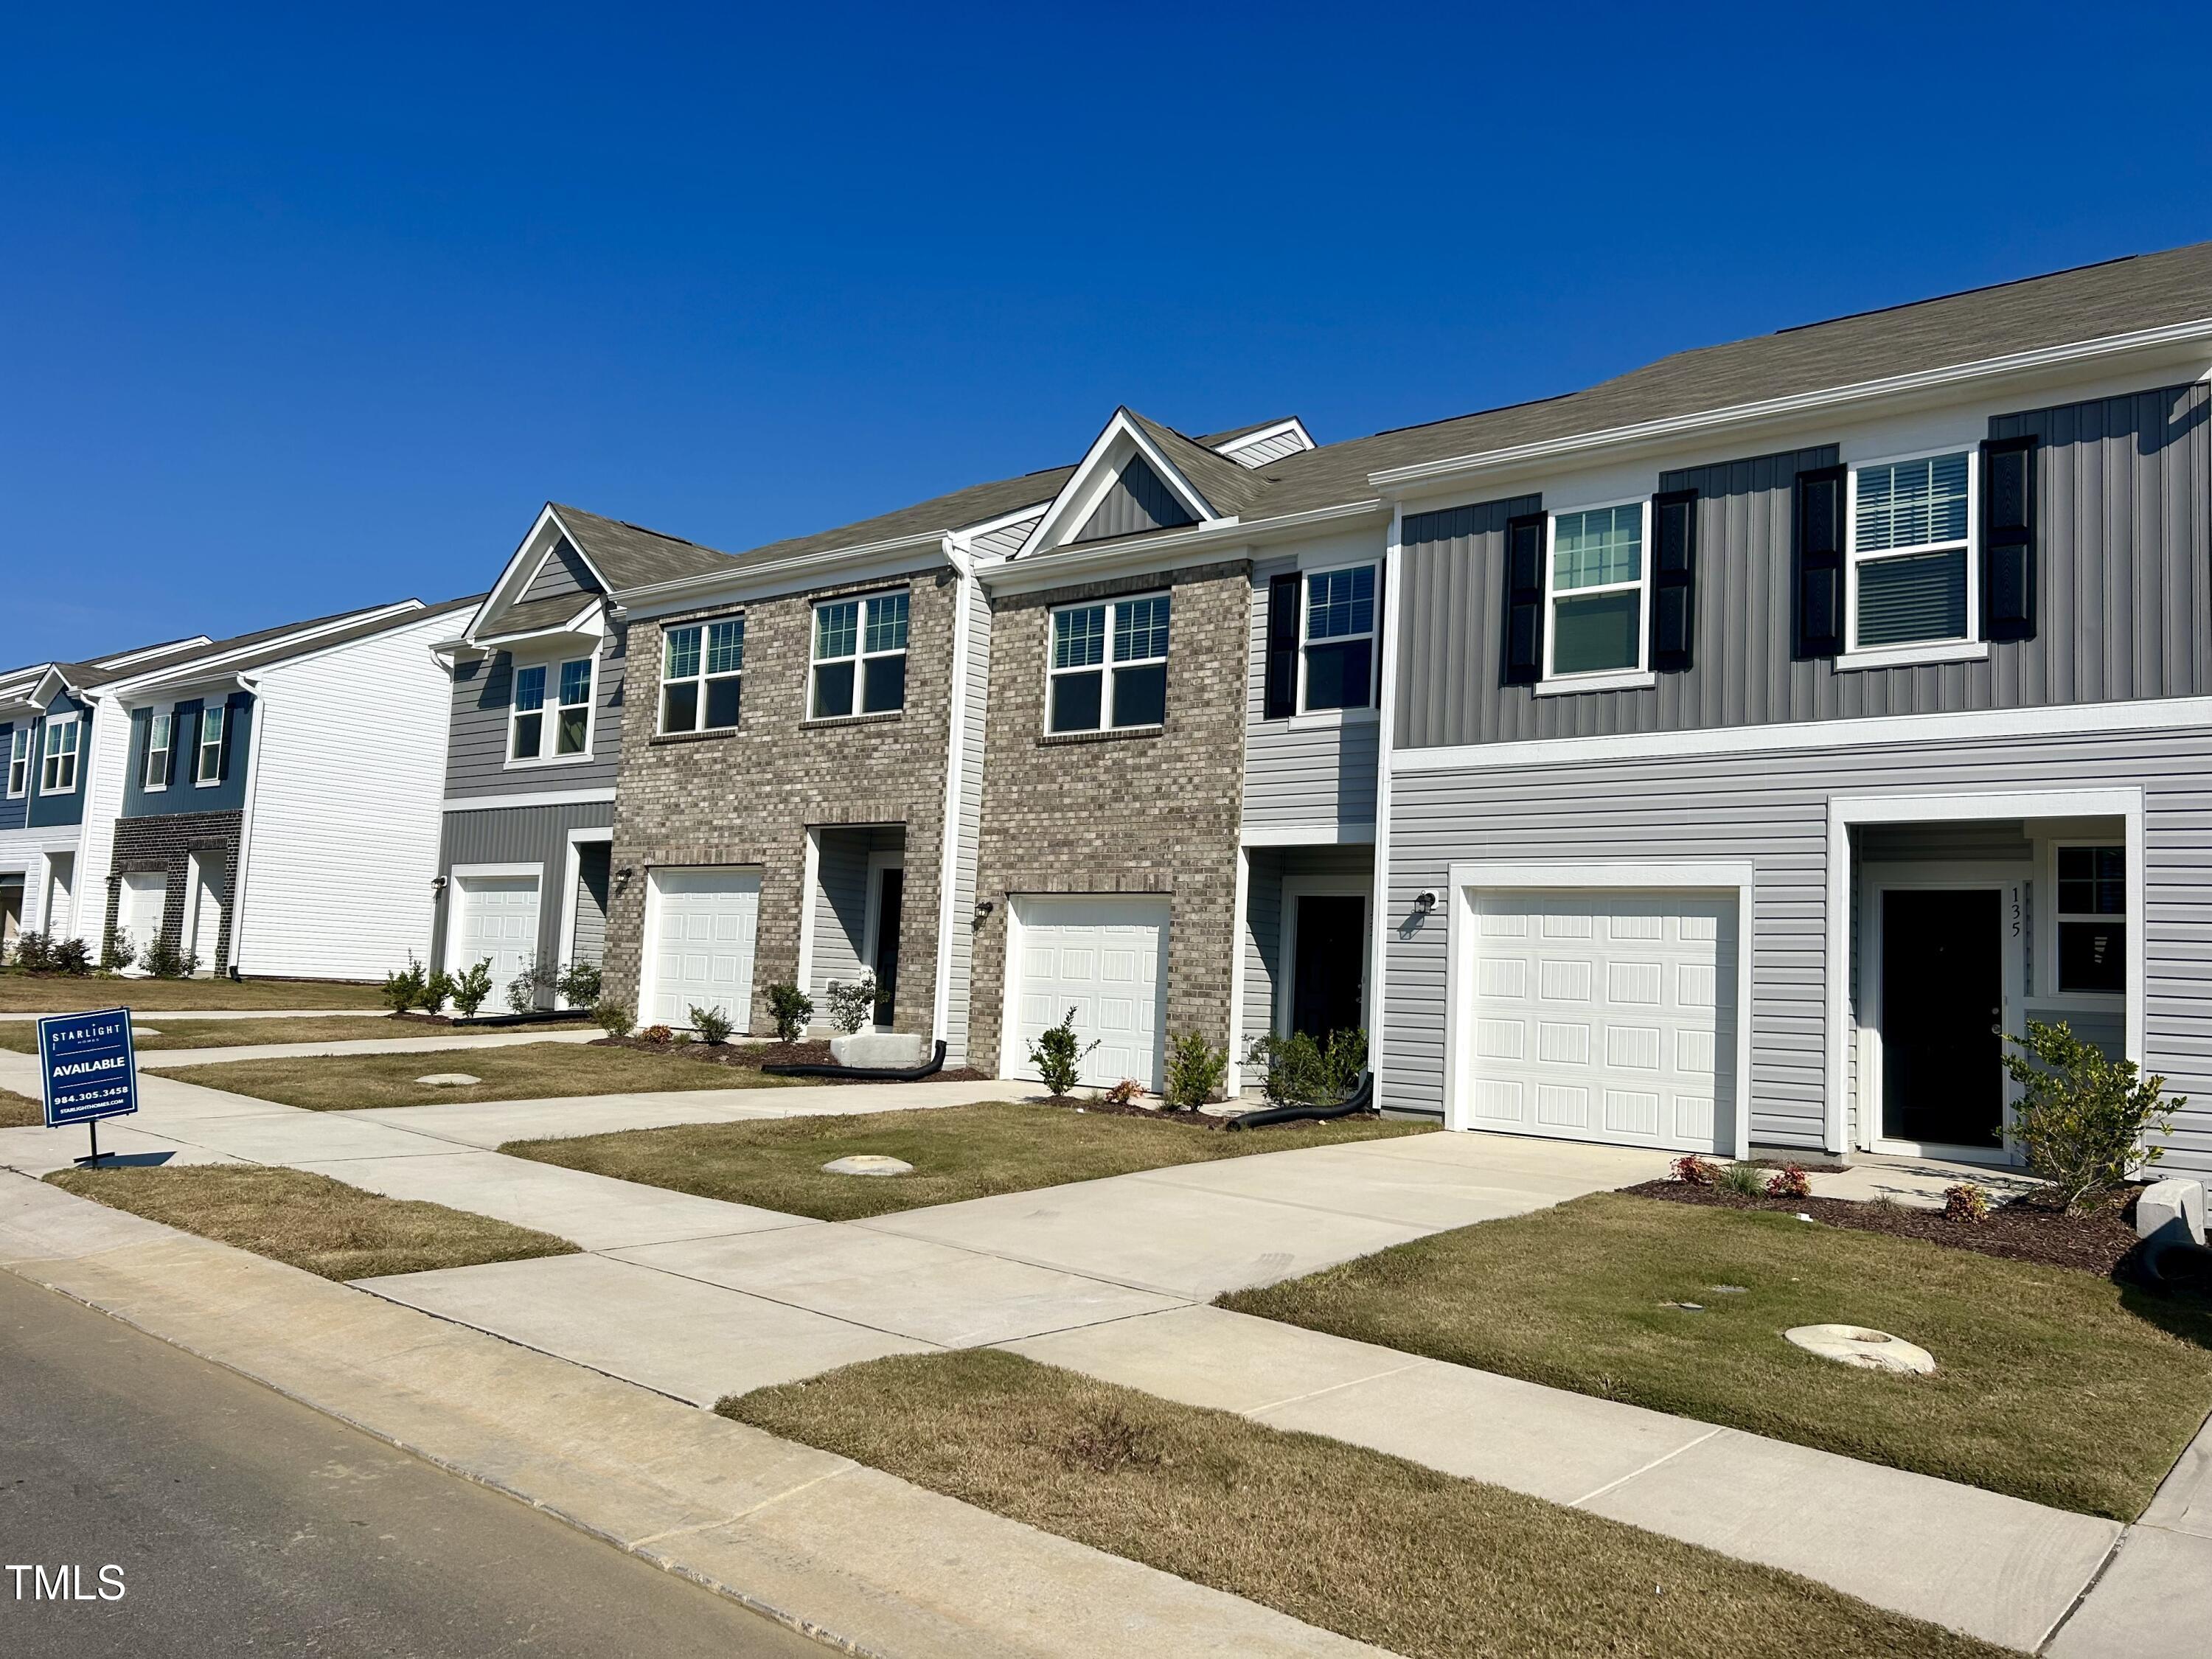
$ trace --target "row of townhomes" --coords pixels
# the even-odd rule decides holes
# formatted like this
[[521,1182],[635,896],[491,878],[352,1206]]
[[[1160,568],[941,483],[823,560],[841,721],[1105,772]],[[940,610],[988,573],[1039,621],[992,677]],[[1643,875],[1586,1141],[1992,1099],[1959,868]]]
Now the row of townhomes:
[[[30,738],[9,794],[27,919],[75,903],[198,930],[213,960],[250,973],[376,971],[414,948],[450,969],[490,957],[501,978],[585,959],[644,1022],[683,1026],[703,1006],[765,1031],[768,988],[877,978],[878,1026],[946,1043],[951,1063],[1022,1078],[1032,1039],[1073,1010],[1089,1082],[1161,1081],[1168,1042],[1194,1033],[1240,1060],[1255,1036],[1366,1029],[1382,1108],[1463,1127],[1707,1152],[1902,1150],[2006,1157],[2004,1034],[2061,1018],[2185,1093],[2169,1162],[2212,1168],[2212,245],[2118,261],[1684,353],[1571,395],[1327,445],[1293,417],[1194,437],[1123,407],[1071,465],[980,484],[844,527],[732,554],[557,504],[543,509],[481,602],[414,613],[373,638],[427,643],[447,708],[431,852],[301,785],[272,799],[279,733],[299,732],[296,766],[333,790],[396,747],[278,682],[317,660],[315,640],[187,643],[17,676],[7,695]],[[176,816],[219,702],[240,787]],[[391,930],[368,938],[350,880],[388,866]],[[256,846],[313,827],[319,862],[263,874]],[[146,720],[165,708],[167,800],[147,793]],[[51,785],[72,751],[82,816]]]

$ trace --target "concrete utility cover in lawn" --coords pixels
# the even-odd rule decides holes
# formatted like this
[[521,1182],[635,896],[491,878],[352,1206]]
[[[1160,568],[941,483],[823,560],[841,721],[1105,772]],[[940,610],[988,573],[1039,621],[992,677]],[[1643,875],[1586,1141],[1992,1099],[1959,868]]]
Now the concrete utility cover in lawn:
[[1784,1334],[1790,1342],[1820,1357],[1861,1368],[1920,1375],[1933,1373],[1936,1368],[1933,1356],[1926,1350],[1887,1333],[1846,1324],[1820,1324],[1790,1328]]
[[822,1165],[823,1172],[866,1176],[889,1176],[912,1173],[914,1166],[903,1160],[884,1155],[860,1154],[839,1158]]
[[440,1073],[424,1075],[415,1079],[418,1084],[436,1086],[466,1086],[479,1084],[483,1080],[475,1075],[460,1073]]

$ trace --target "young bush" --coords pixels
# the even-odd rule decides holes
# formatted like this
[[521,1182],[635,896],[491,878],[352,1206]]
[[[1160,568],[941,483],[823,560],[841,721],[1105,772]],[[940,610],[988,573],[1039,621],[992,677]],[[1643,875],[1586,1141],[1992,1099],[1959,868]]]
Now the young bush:
[[853,983],[832,982],[826,990],[831,1019],[841,1032],[851,1035],[872,1022],[879,994],[876,978],[871,973]]
[[573,1007],[586,1008],[596,1006],[602,994],[603,978],[600,964],[586,962],[570,963],[562,969],[556,985],[560,995]]
[[427,985],[427,975],[422,963],[410,952],[407,968],[387,974],[380,994],[388,1007],[394,1014],[407,1012],[421,1000]]
[[791,1043],[799,1041],[814,1012],[813,1000],[792,983],[775,983],[768,988],[769,1009],[777,1037],[781,1042]]
[[1321,1047],[1322,1085],[1330,1092],[1327,1097],[1340,1099],[1352,1092],[1367,1067],[1368,1038],[1363,1028],[1342,1028],[1330,1033]]
[[430,971],[426,976],[423,991],[418,1000],[419,1009],[427,1014],[438,1015],[456,990],[456,981],[443,969]]
[[132,965],[136,953],[127,931],[118,927],[109,933],[101,952],[99,965],[102,972],[115,972]]
[[614,1001],[602,1001],[593,1007],[592,1017],[611,1037],[621,1038],[628,1036],[635,1028],[635,1019],[631,1010],[627,1005]]
[[1794,1163],[1786,1163],[1780,1171],[1777,1172],[1766,1182],[1764,1188],[1765,1195],[1775,1198],[1805,1199],[1813,1195],[1808,1174],[1802,1167]]
[[1747,1198],[1759,1198],[1766,1195],[1768,1189],[1765,1174],[1756,1166],[1747,1163],[1732,1163],[1721,1167],[1718,1173],[1718,1184],[1725,1189]]
[[158,934],[141,956],[139,965],[150,976],[165,979],[180,979],[191,976],[198,967],[197,953],[185,951]]
[[492,990],[490,959],[487,958],[477,962],[459,976],[451,978],[450,994],[457,1015],[465,1018],[474,1018]]
[[1990,1212],[1990,1195],[1986,1190],[1973,1183],[1962,1182],[1946,1188],[1943,1192],[1946,1218],[1951,1221],[1971,1224],[1986,1221]]
[[646,1028],[639,1034],[641,1040],[657,1046],[668,1045],[675,1041],[675,1031],[665,1024],[657,1024]]
[[1686,1155],[1677,1158],[1670,1164],[1669,1174],[1672,1180],[1693,1186],[1708,1187],[1715,1184],[1719,1174],[1718,1166],[1708,1160],[1695,1155]]
[[1226,1076],[1228,1059],[1226,1049],[1213,1048],[1200,1033],[1188,1032],[1171,1040],[1168,1048],[1165,1072],[1164,1101],[1171,1109],[1193,1110],[1219,1096]]
[[1105,1091],[1103,1098],[1104,1103],[1118,1106],[1131,1104],[1143,1091],[1142,1085],[1137,1079],[1124,1078]]
[[88,976],[93,968],[92,952],[84,939],[78,938],[62,941],[52,949],[54,971],[73,977]]
[[536,1012],[543,999],[555,988],[555,976],[550,968],[542,963],[534,963],[510,981],[506,989],[506,1000],[511,1011],[518,1015]]
[[51,933],[27,929],[18,935],[12,957],[13,965],[21,971],[29,974],[41,974],[52,971],[54,946]]
[[1248,1048],[1247,1063],[1265,1067],[1263,1093],[1272,1106],[1334,1103],[1352,1092],[1365,1067],[1367,1042],[1364,1030],[1346,1027],[1330,1034],[1322,1042],[1304,1032],[1255,1038]]
[[2144,1144],[2147,1135],[2170,1131],[2170,1111],[2187,1103],[2179,1095],[2161,1104],[2166,1080],[2161,1074],[2141,1079],[2134,1061],[2108,1059],[2096,1046],[2075,1036],[2065,1023],[2028,1022],[2027,1036],[2008,1039],[2024,1052],[2006,1055],[2006,1069],[2024,1092],[2015,1109],[2012,1133],[2021,1142],[2029,1171],[2050,1182],[2069,1212],[2082,1210],[2163,1158],[2163,1147]]
[[1060,1023],[1043,1031],[1029,1047],[1030,1059],[1052,1097],[1066,1097],[1078,1084],[1082,1059],[1100,1045],[1098,1039],[1082,1046],[1073,1029],[1075,1010],[1072,1006]]
[[732,1030],[732,1024],[728,1017],[716,1008],[693,1006],[689,1009],[692,1029],[700,1042],[718,1045],[726,1042]]

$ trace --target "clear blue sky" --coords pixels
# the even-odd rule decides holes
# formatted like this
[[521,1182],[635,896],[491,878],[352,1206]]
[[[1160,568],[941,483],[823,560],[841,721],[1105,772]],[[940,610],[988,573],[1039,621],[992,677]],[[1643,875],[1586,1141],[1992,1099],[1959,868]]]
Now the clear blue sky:
[[408,593],[436,599],[486,586],[548,496],[734,550],[1077,455],[1121,401],[1192,432],[1297,412],[1324,441],[1570,389],[1679,348],[2212,235],[2212,145],[2203,110],[2212,8],[2006,4],[1982,8],[1201,6],[1158,7],[170,7],[14,9],[0,85],[0,663],[85,654],[191,630],[219,635]]

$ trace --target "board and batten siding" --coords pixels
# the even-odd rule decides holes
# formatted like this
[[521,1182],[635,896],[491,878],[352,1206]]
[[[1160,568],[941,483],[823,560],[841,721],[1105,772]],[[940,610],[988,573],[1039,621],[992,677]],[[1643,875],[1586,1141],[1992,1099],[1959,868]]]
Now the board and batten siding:
[[[444,811],[437,872],[448,876],[455,865],[536,865],[540,866],[538,960],[557,967],[568,960],[568,942],[560,938],[571,830],[611,830],[615,808],[613,800]],[[450,880],[436,903],[428,964],[444,966],[446,925],[453,907]],[[505,987],[495,987],[495,1000],[503,997]]]
[[514,656],[502,649],[484,659],[462,655],[453,665],[445,787],[447,799],[613,787],[619,770],[625,690],[625,630],[611,623],[607,636],[599,642],[591,758],[557,763],[510,767],[506,761],[513,694]]
[[1992,417],[1989,436],[2038,435],[2039,616],[2034,639],[1990,644],[1984,659],[1864,670],[1825,660],[1791,661],[1793,483],[1799,469],[1834,464],[1832,445],[1657,473],[1656,488],[1698,489],[1695,665],[1647,688],[1547,696],[1501,683],[1504,529],[1508,518],[1541,507],[1536,496],[1407,516],[1398,612],[1402,626],[1396,741],[1416,747],[2097,702],[2212,692],[2212,632],[2206,622],[2212,562],[2207,487],[2212,487],[2212,390],[2201,383]]
[[967,581],[967,653],[964,677],[960,775],[957,779],[957,823],[945,1018],[948,1066],[965,1065],[973,999],[973,957],[990,659],[992,611],[981,581]]
[[1276,560],[1254,566],[1247,680],[1243,819],[1246,827],[1360,826],[1370,836],[1375,821],[1379,750],[1379,720],[1358,715],[1340,720],[1265,717],[1270,581],[1298,568],[1295,560]]
[[1423,889],[1445,893],[1450,864],[1462,861],[1749,861],[1754,867],[1749,1098],[1753,1142],[1811,1150],[1822,1146],[1826,1088],[1826,817],[1831,795],[2142,787],[2145,799],[2145,915],[2146,987],[2144,1063],[2191,1102],[2178,1116],[2164,1169],[2212,1172],[2212,731],[2131,732],[1826,747],[1779,753],[1608,759],[1571,763],[1395,773],[1387,894],[1387,1046],[1380,1081],[1389,1109],[1442,1114],[1449,903],[1422,917],[1413,901]]

